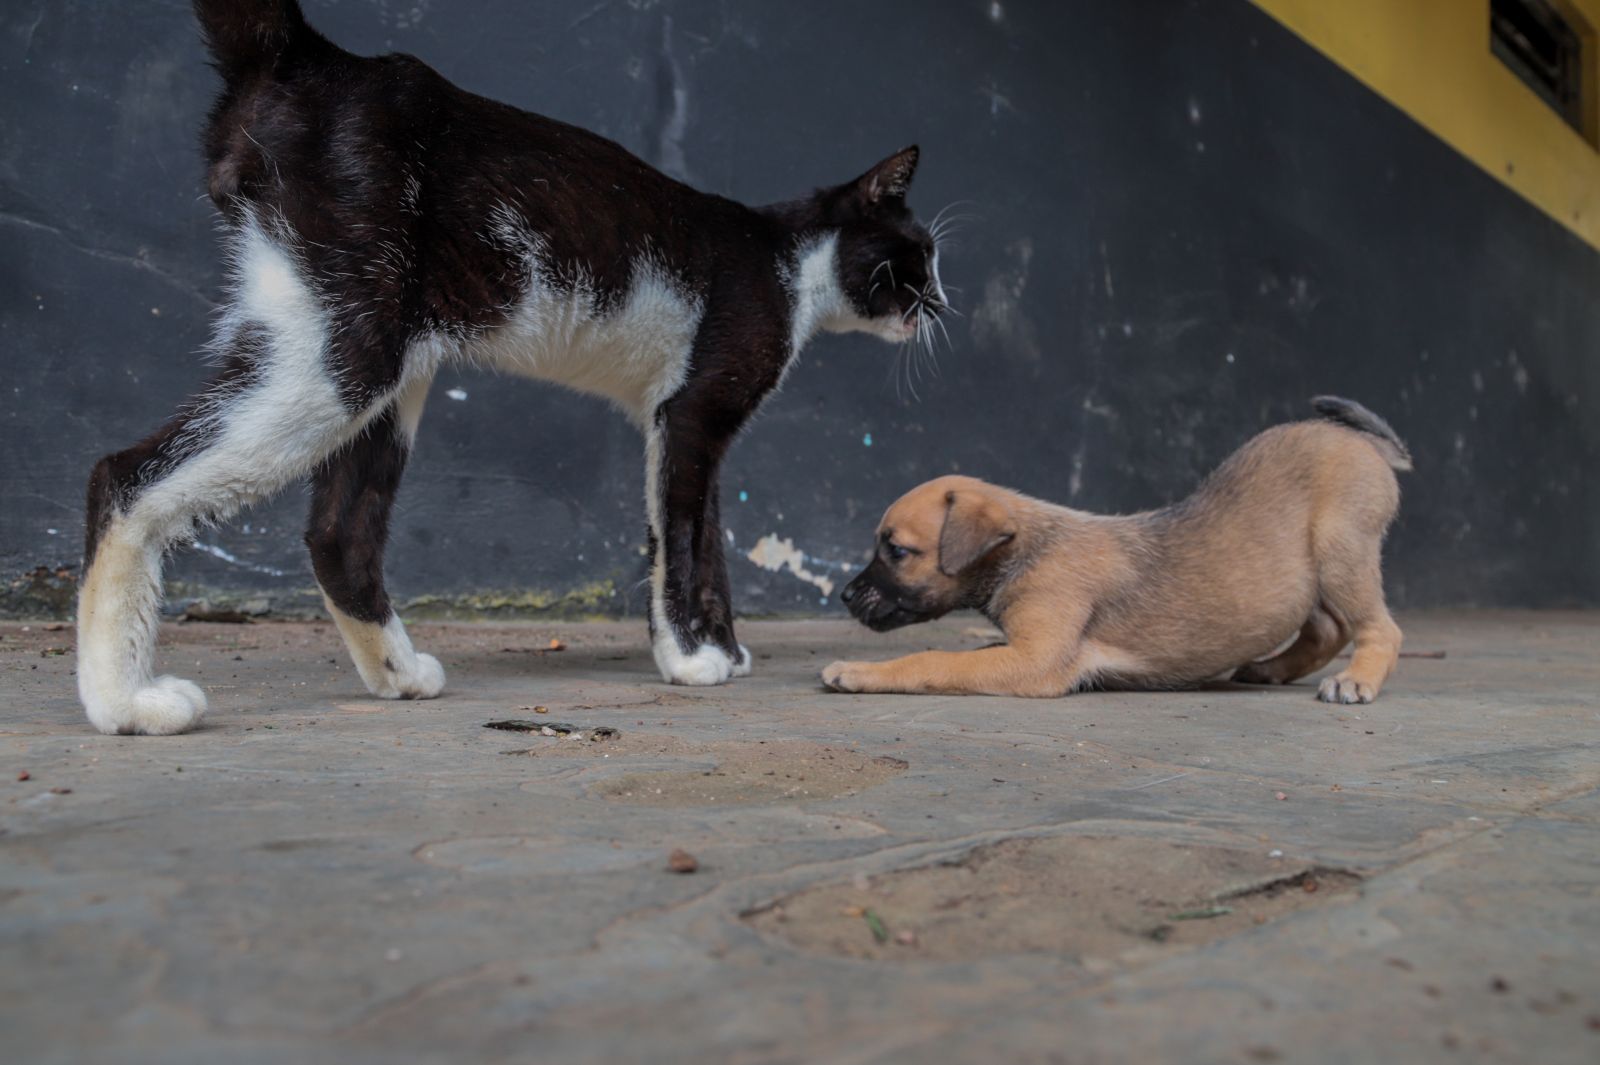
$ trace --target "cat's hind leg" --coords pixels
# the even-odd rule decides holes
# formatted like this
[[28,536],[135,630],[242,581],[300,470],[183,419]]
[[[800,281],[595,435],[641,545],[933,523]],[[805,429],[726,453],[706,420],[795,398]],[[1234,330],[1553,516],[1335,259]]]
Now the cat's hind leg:
[[330,380],[324,390],[286,382],[269,366],[265,382],[253,383],[225,402],[213,427],[181,415],[136,447],[100,460],[90,479],[84,579],[79,592],[78,684],[80,697],[95,728],[109,734],[173,734],[193,727],[206,710],[206,699],[196,684],[172,676],[152,676],[164,553],[191,535],[197,523],[220,520],[300,477],[359,428],[361,419],[344,409]]
[[102,459],[91,474],[88,496],[85,565],[78,606],[78,689],[92,725],[104,733],[172,734],[194,727],[207,707],[203,692],[190,681],[152,674],[164,554],[172,545],[190,537],[198,523],[220,520],[306,474],[390,404],[391,394],[360,405],[348,403],[328,365],[330,329],[324,306],[288,256],[254,231],[248,231],[239,251],[236,290],[216,343],[227,367],[223,375],[162,428],[137,446]]
[[411,381],[388,408],[366,425],[361,433],[323,462],[313,474],[313,500],[305,538],[327,609],[337,625],[367,690],[380,698],[433,698],[441,691],[446,677],[437,659],[416,651],[385,590],[383,567],[389,515],[411,447],[432,375]]

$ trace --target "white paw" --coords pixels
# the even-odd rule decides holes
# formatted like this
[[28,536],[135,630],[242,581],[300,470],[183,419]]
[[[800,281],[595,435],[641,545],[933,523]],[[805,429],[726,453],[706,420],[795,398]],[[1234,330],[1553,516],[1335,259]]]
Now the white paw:
[[439,696],[445,682],[445,672],[436,657],[423,653],[414,653],[403,663],[396,663],[393,656],[385,660],[375,676],[367,680],[368,691],[376,697],[390,699],[430,699]]
[[208,704],[203,691],[193,682],[173,676],[161,676],[124,698],[108,702],[88,697],[84,699],[90,721],[98,731],[110,735],[170,735],[184,732],[194,727],[204,715]]
[[739,660],[732,667],[732,676],[741,677],[750,675],[753,667],[752,656],[746,647],[742,644],[738,645],[740,655]]
[[664,679],[673,684],[696,686],[709,686],[724,683],[735,674],[736,664],[727,653],[715,645],[703,644],[691,654],[685,655],[677,647],[671,637],[656,641],[653,649],[658,667]]

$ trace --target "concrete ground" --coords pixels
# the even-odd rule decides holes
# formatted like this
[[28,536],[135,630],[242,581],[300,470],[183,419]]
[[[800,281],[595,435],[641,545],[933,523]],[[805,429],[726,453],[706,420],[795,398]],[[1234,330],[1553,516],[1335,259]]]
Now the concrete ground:
[[[983,642],[971,619],[876,636],[841,622],[744,624],[757,674],[715,690],[669,689],[654,678],[641,625],[415,625],[417,644],[442,658],[451,680],[440,701],[386,704],[366,697],[328,624],[173,625],[163,634],[163,667],[203,682],[214,707],[202,731],[173,739],[100,737],[89,729],[72,695],[72,632],[0,625],[0,1056],[11,1062],[1044,1062],[1597,1062],[1600,1043],[1600,614],[1461,613],[1403,616],[1409,656],[1374,706],[1333,708],[1313,701],[1311,687],[1083,695],[1056,701],[826,695],[815,676],[834,657]],[[576,738],[484,729],[505,718],[577,726]]]

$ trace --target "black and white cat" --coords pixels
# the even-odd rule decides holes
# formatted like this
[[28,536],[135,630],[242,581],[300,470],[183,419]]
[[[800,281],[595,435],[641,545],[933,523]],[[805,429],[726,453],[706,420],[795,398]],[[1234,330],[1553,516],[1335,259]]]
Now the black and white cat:
[[668,682],[713,685],[749,671],[750,655],[735,639],[718,512],[717,469],[731,441],[816,332],[862,330],[899,343],[923,334],[946,305],[934,241],[904,203],[918,149],[904,149],[853,181],[789,203],[754,209],[676,183],[604,137],[461,91],[412,56],[354,57],[309,28],[295,0],[196,0],[195,8],[225,85],[204,134],[211,196],[225,219],[231,284],[213,343],[221,368],[215,379],[147,440],[98,462],[89,480],[85,568],[79,603],[79,693],[93,725],[105,733],[178,733],[195,725],[207,702],[190,680],[151,675],[164,552],[194,530],[309,474],[314,486],[307,542],[326,603],[370,692],[386,698],[432,698],[445,682],[439,662],[413,648],[385,593],[382,566],[388,516],[432,377],[444,362],[466,360],[604,395],[644,432],[652,567],[650,625],[655,661]]

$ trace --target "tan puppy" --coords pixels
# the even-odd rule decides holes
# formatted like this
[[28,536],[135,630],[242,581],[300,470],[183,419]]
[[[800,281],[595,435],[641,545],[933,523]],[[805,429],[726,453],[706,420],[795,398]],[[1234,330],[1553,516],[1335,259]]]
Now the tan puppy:
[[924,652],[885,662],[834,662],[823,671],[823,682],[835,691],[1058,696],[1088,687],[1172,688],[1229,676],[1246,683],[1287,683],[1325,667],[1352,638],[1356,647],[1349,667],[1323,681],[1317,694],[1324,702],[1372,702],[1396,663],[1402,635],[1385,606],[1380,565],[1382,539],[1398,508],[1399,492],[1394,471],[1411,469],[1409,452],[1380,417],[1349,400],[1323,396],[1312,401],[1321,419],[1270,428],[1241,447],[1186,500],[1158,510],[1127,516],[1099,516],[1046,503],[968,477],[942,477],[915,488],[891,506],[879,526],[877,557],[841,594],[856,618],[880,632],[964,608],[978,608],[1005,633],[1007,643],[968,652]]

